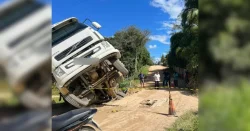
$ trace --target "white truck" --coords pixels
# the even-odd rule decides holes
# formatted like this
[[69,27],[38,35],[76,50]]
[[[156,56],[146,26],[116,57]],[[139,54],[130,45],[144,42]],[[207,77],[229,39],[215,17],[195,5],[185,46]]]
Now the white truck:
[[5,2],[0,8],[0,18],[1,16],[0,25],[0,37],[1,41],[0,50],[0,65],[3,69],[6,75],[11,88],[17,97],[26,107],[33,108],[51,108],[51,76],[51,54],[47,51],[51,50],[51,7],[43,3],[33,0],[13,0]]
[[104,37],[97,31],[102,27],[96,22],[92,22],[90,27],[85,23],[91,20],[87,19],[83,22],[79,22],[77,18],[72,17],[55,24],[52,27],[52,73],[54,78],[56,82],[56,87],[60,90],[60,94],[64,99],[72,105],[78,108],[84,107],[94,103],[103,103],[115,98],[121,98],[125,95],[119,88],[119,82],[123,80],[124,75],[128,74],[128,71],[119,59],[121,56],[120,51],[116,49],[107,41],[105,41]]

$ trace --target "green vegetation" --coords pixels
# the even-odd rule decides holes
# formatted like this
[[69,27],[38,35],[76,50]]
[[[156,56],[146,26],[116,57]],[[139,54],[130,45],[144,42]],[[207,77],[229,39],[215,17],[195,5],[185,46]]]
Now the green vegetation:
[[132,76],[125,80],[121,83],[120,84],[120,88],[122,88],[124,90],[128,88],[129,87],[137,87],[139,84],[140,83],[138,79],[139,72],[141,72],[146,75],[148,74],[149,70],[149,66],[148,65],[141,67],[141,68],[138,73],[135,73],[134,76]]
[[6,80],[0,80],[0,106],[13,106],[19,104],[18,98],[14,95]]
[[149,66],[147,65],[142,67],[141,66],[140,72],[141,72],[146,75],[148,74],[149,70]]
[[178,118],[175,122],[170,129],[166,129],[166,131],[198,131],[198,115],[195,113],[191,111],[188,112]]
[[249,123],[250,121],[250,103],[249,105],[250,97],[250,85],[248,81],[242,81],[241,83],[237,85],[237,88],[234,88],[235,84],[234,86],[224,85],[217,86],[217,88],[210,88],[210,90],[206,90],[201,96],[200,94],[200,107],[199,111],[201,112],[199,116],[200,122],[199,130],[206,131],[249,131],[250,129]]
[[64,103],[64,101],[62,97],[60,102],[59,99],[59,97],[52,97],[52,103],[55,104],[53,103],[59,104],[60,103]]
[[149,40],[149,31],[145,30],[141,30],[133,26],[131,26],[115,33],[114,36],[115,37],[106,38],[106,40],[110,42],[113,46],[119,50],[120,50],[122,56],[121,59],[125,66],[129,71],[129,76],[133,76],[137,74],[138,74],[140,68],[146,65],[152,65],[153,63],[150,57],[150,55],[148,51],[145,46],[146,44]]
[[181,14],[180,13],[181,19],[181,25],[179,25],[177,32],[176,32],[172,35],[170,39],[171,45],[169,54],[166,55],[168,65],[171,67],[177,67],[186,68],[192,73],[193,73],[197,72],[198,68],[198,46],[199,48],[198,39],[198,0],[185,0],[185,7]]
[[160,61],[160,63],[163,63],[163,66],[167,66],[168,65],[167,62],[168,64],[167,60],[167,56],[162,55]]
[[236,0],[223,1],[211,0],[203,0],[199,2],[200,14],[200,21],[201,25],[200,32],[200,36],[199,40],[201,44],[200,47],[201,57],[200,62],[202,67],[200,71],[201,75],[209,77],[211,79],[222,81],[224,79],[230,79],[241,78],[238,76],[249,77],[250,67],[250,58],[249,60],[250,52],[250,39],[249,35],[250,27],[250,19],[249,15],[250,9],[249,7],[250,1]]
[[4,100],[2,97],[0,101],[0,105],[1,107],[8,106],[14,106],[20,104],[19,100],[18,99],[18,98],[13,95],[9,96],[11,97],[6,96],[8,97],[5,96]]
[[55,103],[64,103],[64,101],[62,97],[60,102],[59,100],[59,95],[60,91],[58,89],[53,82],[52,87],[52,102]]
[[[200,51],[200,68],[199,72],[201,77],[203,92],[200,96],[199,111],[200,125],[199,130],[208,131],[246,131],[250,130],[250,107],[249,103],[250,99],[250,85],[249,81],[250,63],[250,39],[249,35],[250,27],[250,19],[249,15],[250,9],[249,7],[250,1],[236,0],[221,1],[215,0],[203,0],[199,2],[199,19],[200,27],[199,33]],[[209,84],[214,83],[211,85],[206,85],[209,80]],[[206,90],[207,87],[211,90]]]
[[[188,70],[190,73],[192,77],[191,78],[191,82],[197,83],[197,78],[199,63],[199,53],[198,51],[199,47],[199,43],[198,39],[199,35],[198,28],[198,12],[199,14],[198,5],[198,0],[185,0],[185,7],[184,9],[180,15],[181,21],[181,25],[174,25],[174,29],[175,31],[172,35],[170,39],[171,44],[170,47],[170,51],[166,56],[162,56],[161,61],[164,65],[168,65],[170,68],[177,67],[183,68]],[[193,85],[195,84],[190,84]]]
[[54,83],[52,85],[52,95],[59,95],[60,92]]

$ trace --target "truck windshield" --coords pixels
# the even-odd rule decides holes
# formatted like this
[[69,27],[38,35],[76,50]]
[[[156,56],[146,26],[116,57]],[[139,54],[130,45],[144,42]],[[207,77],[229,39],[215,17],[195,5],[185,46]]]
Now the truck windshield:
[[81,23],[80,23],[74,22],[76,23],[72,23],[65,26],[57,30],[52,32],[52,47],[56,46],[58,44],[62,41],[66,40],[68,37],[72,36],[78,32],[86,28],[87,28],[87,26]]

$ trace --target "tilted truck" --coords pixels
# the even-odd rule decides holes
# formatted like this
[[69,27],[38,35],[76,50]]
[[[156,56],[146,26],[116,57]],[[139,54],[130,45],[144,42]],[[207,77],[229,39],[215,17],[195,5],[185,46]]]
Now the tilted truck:
[[51,50],[51,7],[41,2],[34,0],[14,0],[10,1],[6,1],[0,8],[0,18],[1,16],[0,25],[0,37],[1,41],[0,50],[0,65],[3,70],[7,80],[13,92],[22,104],[29,108],[51,108],[51,55],[49,51]]
[[[125,93],[119,89],[119,85],[118,83],[122,81],[124,75],[128,74],[128,71],[120,60],[121,56],[120,52],[116,49],[107,41],[106,42],[104,38],[98,31],[101,27],[97,22],[93,22],[88,19],[83,22],[79,22],[77,18],[72,17],[55,24],[52,27],[52,73],[54,78],[56,82],[56,87],[60,90],[60,94],[64,99],[66,101],[75,107],[79,108],[90,105],[94,103],[101,103],[109,101],[112,99],[119,99],[125,96]],[[91,25],[84,24],[88,21],[92,22]]]

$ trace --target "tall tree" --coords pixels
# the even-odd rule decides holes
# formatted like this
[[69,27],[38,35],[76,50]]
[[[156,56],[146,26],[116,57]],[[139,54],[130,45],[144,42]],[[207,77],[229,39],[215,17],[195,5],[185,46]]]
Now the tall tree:
[[177,32],[172,35],[170,40],[171,44],[171,48],[168,57],[168,62],[171,67],[175,66],[183,68],[186,68],[193,73],[197,72],[198,68],[198,17],[198,0],[185,0],[185,7],[181,14],[181,19],[182,17],[181,24],[182,30],[179,32]]
[[149,31],[145,30],[141,30],[137,28],[135,26],[131,26],[115,33],[113,38],[106,38],[111,44],[121,52],[122,56],[121,60],[125,65],[128,69],[130,73],[128,74],[133,75],[135,74],[133,73],[137,73],[140,68],[144,65],[148,65],[152,64],[152,62],[150,58],[150,55],[145,46],[146,44],[149,40]]

